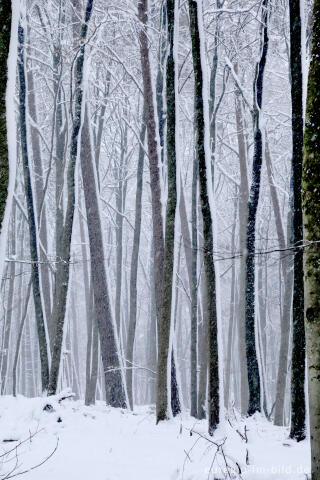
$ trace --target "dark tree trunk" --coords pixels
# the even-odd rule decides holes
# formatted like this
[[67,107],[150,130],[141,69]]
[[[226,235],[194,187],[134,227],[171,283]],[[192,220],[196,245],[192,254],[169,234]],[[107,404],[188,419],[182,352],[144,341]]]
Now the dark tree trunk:
[[162,296],[161,313],[158,340],[158,361],[157,394],[157,422],[167,419],[168,397],[167,387],[168,361],[168,357],[170,353],[171,306],[172,302],[173,270],[174,257],[175,223],[177,198],[176,187],[176,123],[175,92],[175,65],[174,50],[175,18],[175,0],[167,0],[168,42],[169,49],[166,68],[166,88],[167,110],[167,146],[168,184],[168,197],[166,213],[166,221],[165,240],[163,273],[162,284]]
[[1,229],[6,203],[9,178],[9,170],[8,151],[7,136],[6,113],[6,99],[7,77],[7,61],[9,53],[11,26],[11,18],[12,14],[11,9],[11,0],[1,0],[0,9],[0,23],[1,27],[0,32],[0,69],[2,80],[0,83],[0,229]]
[[247,242],[246,271],[246,350],[248,374],[249,392],[249,397],[248,414],[251,415],[260,410],[260,378],[256,347],[255,332],[255,234],[256,220],[260,191],[261,170],[263,155],[262,146],[263,148],[262,133],[260,127],[260,113],[262,106],[263,84],[263,80],[269,42],[268,33],[268,0],[264,0],[262,6],[262,52],[260,60],[257,64],[254,82],[254,99],[253,112],[254,134],[254,154],[252,170],[252,181],[248,205]]
[[164,73],[167,44],[166,31],[167,20],[166,9],[166,4],[164,1],[161,9],[160,32],[159,59],[159,62],[156,83],[156,92],[157,108],[159,127],[159,135],[161,154],[161,159],[162,165],[164,162],[164,145],[165,127],[166,119],[165,121],[164,100]]
[[[292,158],[292,180],[291,203],[293,225],[292,232],[292,242],[295,247],[303,242],[303,226],[301,193],[302,179],[303,135],[303,89],[301,43],[301,23],[300,0],[290,0],[289,4],[290,18],[290,45],[291,49],[290,58],[292,115],[292,141],[293,145]],[[305,439],[305,418],[306,414],[305,399],[305,338],[304,315],[304,292],[303,269],[303,249],[296,248],[294,258],[293,312],[293,335],[291,389],[291,426],[290,437],[299,441]]]
[[174,347],[172,347],[171,356],[171,407],[172,413],[174,417],[178,415],[181,411],[181,407],[179,395],[179,390],[177,378],[177,363],[175,358],[175,354]]
[[219,379],[218,356],[217,321],[215,284],[215,272],[213,258],[213,229],[207,183],[207,171],[205,149],[205,130],[203,96],[203,77],[201,55],[200,39],[198,21],[198,9],[197,2],[193,0],[189,0],[190,29],[192,44],[192,49],[195,84],[195,120],[196,142],[196,152],[198,164],[201,203],[203,222],[204,252],[204,260],[207,290],[208,326],[208,339],[209,343],[208,356],[209,381],[208,394],[208,409],[209,435],[213,434],[219,422],[219,413],[220,409],[219,400]]
[[41,296],[39,273],[37,230],[34,207],[34,203],[30,169],[27,136],[26,111],[26,80],[25,76],[24,43],[24,30],[21,24],[19,24],[18,33],[18,70],[20,86],[19,89],[19,103],[20,123],[21,145],[22,156],[24,176],[24,183],[28,217],[31,263],[32,261],[31,269],[35,314],[39,344],[41,368],[41,376],[42,390],[44,391],[48,388],[49,374],[49,369],[47,343]]

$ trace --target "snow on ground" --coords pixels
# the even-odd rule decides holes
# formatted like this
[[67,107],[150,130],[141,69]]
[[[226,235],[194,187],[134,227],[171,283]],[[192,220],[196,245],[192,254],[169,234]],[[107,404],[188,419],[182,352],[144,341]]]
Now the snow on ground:
[[[218,430],[212,439],[206,432],[207,425],[205,421],[196,421],[185,415],[156,426],[154,412],[151,407],[138,408],[136,413],[106,407],[103,402],[91,407],[85,407],[82,402],[69,399],[59,402],[59,397],[29,399],[21,396],[16,398],[5,396],[0,398],[0,479],[9,478],[7,474],[12,470],[12,476],[46,461],[40,466],[19,477],[28,480],[207,480],[227,478],[241,478],[245,480],[266,479],[279,479],[302,480],[310,470],[309,459],[309,445],[307,441],[298,444],[288,439],[288,432],[285,428],[275,427],[259,416],[249,419],[234,419]],[[47,403],[51,406],[43,410]],[[26,441],[19,446],[19,442]]]

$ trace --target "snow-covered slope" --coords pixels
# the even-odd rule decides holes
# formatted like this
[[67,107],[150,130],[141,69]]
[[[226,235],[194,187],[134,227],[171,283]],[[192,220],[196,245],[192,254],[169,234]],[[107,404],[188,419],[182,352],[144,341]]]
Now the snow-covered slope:
[[[59,401],[60,397],[28,399],[21,396],[15,398],[6,396],[0,398],[0,440],[1,450],[0,479],[7,478],[6,474],[11,471],[13,475],[45,462],[19,478],[30,480],[198,480],[208,480],[224,478],[263,479],[280,479],[301,480],[306,478],[305,472],[310,472],[308,441],[298,444],[287,439],[288,433],[286,429],[275,427],[260,417],[243,420],[234,418],[215,434],[214,439],[206,435],[206,422],[197,422],[186,415],[156,426],[154,413],[151,407],[141,408],[136,413],[108,408],[102,403],[92,407],[85,407],[81,402],[70,399]],[[9,449],[11,454],[2,456]],[[230,476],[225,477],[227,469]]]

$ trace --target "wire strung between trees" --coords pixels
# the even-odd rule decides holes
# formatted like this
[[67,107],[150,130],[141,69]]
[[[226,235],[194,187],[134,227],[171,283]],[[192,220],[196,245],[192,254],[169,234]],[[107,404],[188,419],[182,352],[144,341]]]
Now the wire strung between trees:
[[[300,242],[290,246],[282,248],[274,248],[265,250],[255,251],[251,256],[259,256],[273,254],[273,253],[290,252],[291,255],[295,255],[299,250],[307,248],[320,244],[320,240],[315,241],[308,241],[299,245]],[[26,264],[30,264],[31,265],[35,263],[42,265],[63,264],[75,265],[90,262],[90,259],[84,260],[76,260],[68,262],[64,260],[60,259],[56,260],[38,261],[36,262],[28,259],[6,258],[5,261],[10,263],[10,262]],[[230,256],[221,256],[229,253],[225,252],[214,251],[213,254],[220,257],[214,259],[215,262],[220,261],[231,260],[235,260],[244,257],[248,256],[247,251],[241,252],[230,253]],[[205,252],[205,248],[199,248],[196,250],[200,251]],[[189,248],[192,249],[191,245]],[[283,258],[285,257],[281,257],[280,260]]]

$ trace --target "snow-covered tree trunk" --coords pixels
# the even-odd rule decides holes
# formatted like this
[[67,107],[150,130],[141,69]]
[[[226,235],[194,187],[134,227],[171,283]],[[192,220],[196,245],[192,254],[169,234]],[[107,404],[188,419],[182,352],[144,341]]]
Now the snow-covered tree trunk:
[[260,59],[256,66],[256,71],[254,81],[253,90],[254,94],[253,105],[254,141],[254,155],[252,169],[252,180],[248,204],[247,241],[246,266],[246,349],[248,374],[249,396],[248,414],[251,415],[260,410],[260,380],[255,329],[255,242],[255,234],[256,220],[260,191],[261,171],[263,155],[263,144],[262,133],[260,125],[260,112],[262,107],[263,81],[269,41],[268,32],[268,0],[264,0],[262,4],[262,20],[261,35],[262,51]]
[[[5,322],[2,341],[1,344],[1,366],[0,370],[1,374],[0,381],[0,391],[3,396],[5,390],[8,373],[9,348],[10,336],[12,324],[13,300],[15,288],[15,281],[16,265],[14,260],[8,264],[9,284],[7,302],[7,306],[5,312],[4,322]],[[14,204],[12,209],[11,226],[11,244],[9,250],[10,256],[14,259],[16,255],[16,205]]]
[[220,409],[219,400],[219,377],[218,354],[217,319],[216,305],[215,272],[213,258],[213,241],[212,218],[209,199],[208,188],[208,177],[205,146],[205,125],[203,99],[203,69],[201,55],[200,35],[198,21],[198,3],[193,0],[189,0],[190,30],[192,45],[193,65],[195,81],[195,114],[196,152],[199,168],[200,199],[201,203],[203,222],[204,252],[204,264],[205,268],[207,292],[208,324],[208,339],[209,343],[208,358],[209,377],[208,398],[208,411],[209,433],[212,435],[219,422],[219,413]]
[[106,395],[107,404],[116,407],[126,407],[126,402],[118,351],[116,328],[115,330],[112,317],[105,267],[103,240],[98,197],[97,180],[94,171],[94,161],[91,144],[88,106],[85,111],[81,137],[81,165],[87,216],[91,263],[91,276],[94,301],[95,319],[97,323],[100,336],[101,355],[105,379]]
[[65,315],[69,280],[69,269],[71,246],[75,201],[75,171],[78,152],[78,145],[82,119],[83,87],[84,64],[85,58],[85,41],[87,36],[88,26],[91,17],[93,6],[93,0],[88,0],[86,6],[84,21],[81,30],[81,41],[75,67],[75,83],[76,87],[74,113],[71,139],[70,156],[67,174],[67,183],[68,195],[66,212],[61,243],[61,260],[63,263],[57,279],[57,288],[55,294],[55,304],[56,308],[54,321],[55,325],[55,331],[50,374],[49,386],[48,390],[49,394],[55,394],[57,389],[62,347]]
[[198,227],[197,220],[198,214],[197,210],[198,188],[198,159],[196,155],[193,160],[192,194],[192,203],[191,207],[192,213],[192,217],[191,221],[192,229],[192,281],[190,286],[191,300],[191,328],[190,345],[191,349],[190,354],[190,399],[191,401],[190,414],[195,417],[197,416],[198,372],[198,317],[197,313],[198,305],[198,273],[197,263],[198,257]]
[[2,77],[2,80],[0,84],[0,229],[1,227],[5,209],[9,179],[9,168],[8,149],[7,130],[6,107],[7,75],[7,64],[9,52],[10,39],[12,14],[11,7],[11,0],[2,0],[0,6],[0,69]]
[[176,82],[174,41],[175,37],[175,0],[167,0],[168,44],[168,55],[166,67],[166,90],[167,112],[167,141],[166,145],[167,155],[168,181],[168,197],[166,211],[164,258],[162,286],[162,292],[161,313],[158,340],[158,366],[157,389],[157,422],[167,419],[168,399],[168,388],[167,384],[170,349],[171,312],[172,300],[173,274],[174,254],[175,228],[177,197],[176,160],[177,156],[176,147],[176,97],[175,86]]
[[130,314],[127,338],[126,359],[126,375],[128,399],[129,400],[130,408],[133,409],[133,357],[136,326],[137,310],[137,283],[138,265],[140,242],[141,225],[142,205],[143,178],[144,162],[144,147],[146,132],[146,125],[143,117],[143,122],[140,133],[140,142],[137,172],[137,180],[135,214],[135,219],[133,245],[131,260],[130,283]]
[[[284,289],[281,313],[281,323],[280,346],[276,389],[276,393],[274,413],[274,425],[284,425],[284,415],[285,397],[288,373],[288,367],[289,345],[292,297],[292,259],[290,255],[284,255],[280,251],[280,261],[282,280],[284,284]],[[282,251],[290,241],[291,223],[291,212],[289,212],[288,219],[288,225],[289,235],[285,236],[281,215],[280,205],[277,191],[272,174],[271,165],[271,158],[269,148],[269,142],[267,138],[265,140],[265,160],[271,198],[275,220],[279,247]]]
[[[198,355],[199,369],[198,392],[197,409],[198,407],[197,418],[203,420],[206,416],[207,381],[208,373],[208,297],[207,299],[208,290],[206,283],[206,274],[204,270],[201,276],[201,282],[200,293],[201,305],[198,306],[199,313],[198,315],[199,319],[198,324]],[[200,265],[203,265],[204,259],[203,223],[202,218],[201,206],[199,203],[198,210],[199,241]]]
[[30,123],[30,135],[32,156],[34,173],[35,177],[34,182],[35,197],[36,201],[39,235],[40,246],[39,251],[39,260],[44,263],[40,267],[40,277],[43,296],[44,311],[48,328],[49,338],[51,340],[52,327],[51,316],[51,298],[50,269],[48,263],[47,251],[48,247],[47,222],[46,204],[42,204],[43,198],[43,161],[40,143],[40,139],[37,122],[37,112],[35,90],[33,72],[28,70],[27,75],[28,105],[28,112],[32,120]]
[[121,339],[121,301],[122,297],[123,275],[123,224],[125,207],[126,191],[126,187],[127,183],[126,179],[127,145],[127,133],[128,128],[126,122],[122,130],[121,127],[121,146],[120,161],[117,170],[117,183],[118,183],[116,195],[116,206],[117,210],[116,215],[116,283],[115,306],[115,319],[119,338]]
[[[244,130],[244,122],[241,99],[238,87],[235,93],[235,115],[237,130],[237,136],[239,159],[240,176],[239,221],[239,250],[242,255],[239,261],[239,289],[241,293],[239,297],[238,324],[238,339],[240,363],[240,410],[242,415],[247,414],[248,402],[248,382],[246,352],[245,319],[245,295],[241,292],[245,292],[246,276],[246,260],[245,256],[246,246],[246,232],[248,216],[248,200],[249,196],[248,185],[247,157]],[[234,70],[238,74],[238,67],[235,63]]]
[[144,102],[145,114],[147,129],[147,136],[150,176],[150,181],[152,205],[152,215],[154,247],[154,262],[156,291],[157,318],[158,324],[160,321],[161,313],[162,291],[162,276],[164,260],[164,239],[160,182],[158,153],[155,110],[154,105],[152,81],[148,38],[146,30],[148,23],[148,0],[140,0],[138,6],[138,13],[139,19],[142,24],[139,36],[141,65],[143,84]]
[[19,85],[19,106],[20,122],[21,150],[23,166],[25,195],[26,199],[29,229],[29,234],[32,280],[35,313],[40,353],[42,391],[47,390],[49,379],[49,366],[48,351],[46,333],[42,304],[40,284],[37,227],[34,205],[34,196],[31,179],[30,162],[28,149],[27,128],[26,98],[25,53],[25,45],[24,28],[20,22],[18,30],[18,63]]

